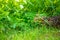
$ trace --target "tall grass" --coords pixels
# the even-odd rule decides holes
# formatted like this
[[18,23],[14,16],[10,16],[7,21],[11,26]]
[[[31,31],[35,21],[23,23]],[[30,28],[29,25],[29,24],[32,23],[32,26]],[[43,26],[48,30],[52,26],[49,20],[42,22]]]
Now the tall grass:
[[49,28],[49,29],[45,27],[39,27],[41,28],[30,29],[29,27],[29,29],[22,32],[23,31],[18,31],[18,33],[15,29],[14,31],[12,30],[13,31],[9,30],[11,31],[9,32],[5,34],[6,33],[1,33],[0,36],[1,34],[0,39],[1,40],[59,40],[60,38],[60,34],[59,30],[55,30],[53,27],[53,29]]

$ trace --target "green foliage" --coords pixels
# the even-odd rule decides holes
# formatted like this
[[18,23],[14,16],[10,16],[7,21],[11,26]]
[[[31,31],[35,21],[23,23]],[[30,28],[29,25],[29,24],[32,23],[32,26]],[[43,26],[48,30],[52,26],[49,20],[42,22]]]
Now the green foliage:
[[[0,0],[0,34],[2,32],[3,34],[6,30],[6,32],[11,31],[9,30],[14,30],[23,31],[21,32],[28,30],[29,28],[32,29],[33,27],[33,29],[38,27],[42,27],[41,23],[37,22],[34,22],[34,17],[35,19],[36,14],[41,14],[38,16],[42,18],[43,17],[49,17],[53,16],[60,15],[60,0]],[[46,26],[46,25],[45,24],[45,26]],[[8,30],[9,31],[7,31],[7,30]],[[3,36],[3,35],[2,34],[2,36]],[[4,40],[4,39],[3,38],[3,40]]]

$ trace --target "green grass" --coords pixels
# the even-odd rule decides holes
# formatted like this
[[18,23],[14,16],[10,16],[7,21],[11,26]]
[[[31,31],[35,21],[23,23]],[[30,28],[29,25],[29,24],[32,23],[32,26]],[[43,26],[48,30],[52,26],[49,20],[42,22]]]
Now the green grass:
[[[46,25],[42,25],[44,26],[42,27],[39,26],[42,26],[40,22],[42,22],[41,18],[42,20],[44,17],[49,18],[53,16],[55,16],[60,15],[60,0],[16,0],[18,1],[14,0],[0,0],[0,40],[60,40],[60,32],[58,32],[59,30],[55,28],[51,28],[50,26],[50,28],[46,28]],[[36,20],[35,19],[36,23],[34,21],[35,17],[38,18],[38,21]],[[37,26],[41,27],[39,28],[37,28]],[[42,24],[44,24],[43,22]],[[37,14],[39,15],[36,15]],[[49,25],[49,22],[48,23]]]
[[12,31],[14,30],[11,31],[11,30],[5,34],[5,33],[2,32],[0,35],[1,35],[0,38],[0,40],[60,40],[60,32],[57,32],[60,30],[54,29],[49,28],[51,29],[49,29],[45,27],[39,27],[41,28],[29,29],[24,31],[18,32],[16,30]]

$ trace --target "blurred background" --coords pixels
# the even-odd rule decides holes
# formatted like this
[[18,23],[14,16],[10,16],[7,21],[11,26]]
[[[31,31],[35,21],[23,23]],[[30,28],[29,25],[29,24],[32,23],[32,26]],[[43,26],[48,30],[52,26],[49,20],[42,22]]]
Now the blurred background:
[[[58,17],[59,16],[60,17],[60,0],[0,0],[0,40],[59,40],[60,38],[60,29],[58,29],[54,26],[55,27],[51,26],[56,24],[51,24],[54,22],[48,21],[48,18],[50,21],[50,18],[54,20],[55,20],[57,19],[53,17],[57,16]],[[58,19],[60,20],[60,18]],[[58,22],[60,22],[59,20]],[[52,17],[54,18],[51,18]]]

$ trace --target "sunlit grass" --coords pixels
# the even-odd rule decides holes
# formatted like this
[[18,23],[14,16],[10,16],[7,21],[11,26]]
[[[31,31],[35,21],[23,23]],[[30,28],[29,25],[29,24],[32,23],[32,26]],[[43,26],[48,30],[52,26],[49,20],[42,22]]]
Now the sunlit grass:
[[16,32],[14,33],[13,29],[10,34],[7,34],[1,33],[0,36],[1,34],[0,39],[3,40],[59,40],[60,38],[60,32],[57,32],[59,31],[54,29],[53,31],[53,29],[49,29],[45,27],[44,28],[42,27],[38,28],[32,29],[28,29],[28,31],[20,32]]

